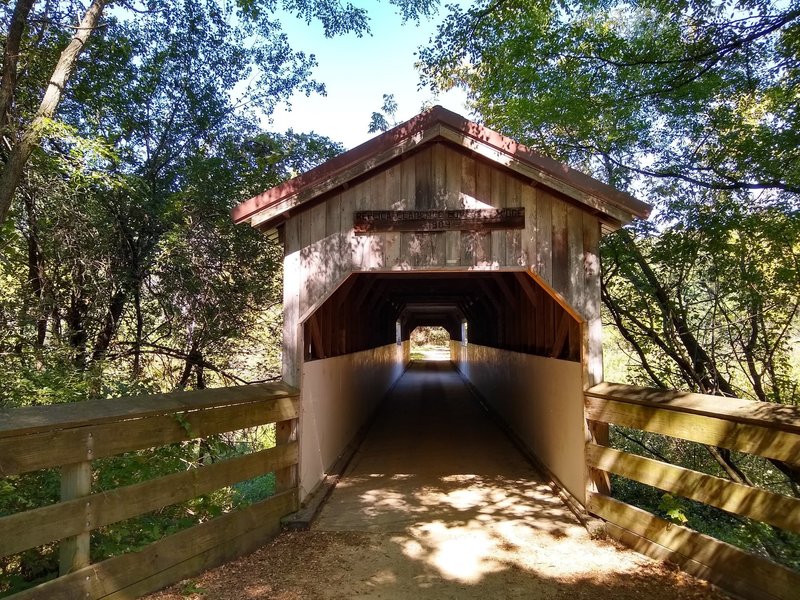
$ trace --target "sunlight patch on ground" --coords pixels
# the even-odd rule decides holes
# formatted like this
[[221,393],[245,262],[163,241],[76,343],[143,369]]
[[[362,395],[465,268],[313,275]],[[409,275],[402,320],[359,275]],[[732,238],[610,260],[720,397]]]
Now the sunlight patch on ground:
[[[365,521],[378,528],[389,524],[396,532],[391,538],[407,559],[421,563],[430,574],[443,580],[466,585],[476,585],[489,576],[511,569],[534,573],[546,571],[550,577],[562,578],[589,577],[599,570],[624,574],[630,567],[613,549],[584,553],[589,538],[587,533],[553,494],[546,484],[522,479],[464,474],[441,476],[437,485],[416,486],[412,474],[371,474],[350,482],[353,486],[370,485],[358,494],[358,509]],[[581,561],[561,561],[558,556],[581,555]]]
[[450,361],[450,350],[447,348],[420,348],[412,350],[411,357],[413,360],[426,361]]

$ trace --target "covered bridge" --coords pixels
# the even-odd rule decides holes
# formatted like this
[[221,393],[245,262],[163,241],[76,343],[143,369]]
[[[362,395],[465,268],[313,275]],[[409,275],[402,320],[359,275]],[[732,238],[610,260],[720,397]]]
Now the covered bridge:
[[301,389],[299,486],[301,498],[312,491],[409,362],[409,334],[418,325],[439,325],[450,331],[453,361],[552,474],[583,505],[588,474],[583,455],[588,434],[583,409],[583,390],[603,381],[600,309],[599,236],[650,212],[647,205],[573,169],[539,155],[501,135],[438,106],[320,166],[235,207],[232,218],[280,237],[284,246],[284,381]]
[[[601,235],[648,213],[649,206],[438,106],[370,141],[234,208],[233,217],[280,239],[284,250],[283,382],[0,410],[0,476],[6,478],[43,469],[59,468],[61,501],[0,516],[0,558],[57,542],[60,576],[15,594],[13,600],[135,598],[262,546],[280,531],[282,519],[318,501],[332,471],[355,446],[377,412],[378,417],[325,511],[343,505],[352,526],[398,506],[406,518],[428,517],[445,530],[449,517],[438,510],[449,497],[455,521],[488,536],[527,513],[531,530],[550,532],[546,521],[568,513],[573,526],[590,513],[604,519],[605,532],[647,555],[679,563],[681,568],[747,598],[798,599],[800,573],[620,501],[609,493],[609,473],[794,534],[800,533],[800,499],[608,447],[608,426],[613,424],[758,456],[795,470],[800,464],[800,407],[603,383],[599,246]],[[276,494],[93,564],[89,545],[94,530],[275,472]],[[275,423],[276,444],[111,490],[93,488],[95,460]],[[409,335],[420,325],[440,325],[450,333],[452,365],[409,364]],[[439,479],[416,496],[417,505],[374,489],[383,480],[396,487],[421,472]],[[454,488],[481,474],[501,484],[471,491]],[[512,445],[509,436],[539,465],[547,483]],[[431,554],[452,564],[453,540],[446,540],[448,550]],[[484,569],[515,569],[475,558],[472,564]],[[399,589],[396,580],[383,578],[384,590]],[[551,482],[574,516],[549,491]],[[411,597],[424,590],[414,579]],[[564,563],[560,554],[541,563]],[[488,597],[475,586],[471,597]],[[587,551],[593,543],[582,529]],[[391,468],[378,459],[391,456]]]

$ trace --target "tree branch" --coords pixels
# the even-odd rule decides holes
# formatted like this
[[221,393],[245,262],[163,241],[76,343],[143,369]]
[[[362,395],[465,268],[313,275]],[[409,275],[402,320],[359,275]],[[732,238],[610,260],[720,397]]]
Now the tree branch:
[[97,26],[103,10],[110,0],[94,0],[81,21],[71,41],[61,54],[52,75],[40,105],[33,120],[18,143],[14,146],[0,176],[0,225],[5,221],[16,189],[22,176],[23,170],[33,150],[40,142],[48,120],[54,116],[60,102],[64,95],[67,84],[76,67],[78,59],[90,36]]

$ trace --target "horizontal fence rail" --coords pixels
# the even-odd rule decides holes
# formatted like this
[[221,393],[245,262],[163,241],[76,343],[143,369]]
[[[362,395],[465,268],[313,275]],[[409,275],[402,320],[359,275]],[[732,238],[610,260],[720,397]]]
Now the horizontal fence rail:
[[[298,445],[294,437],[279,432],[296,430],[299,391],[282,383],[256,385],[84,402],[73,404],[0,410],[0,478],[52,467],[61,467],[61,502],[0,518],[0,556],[7,556],[59,540],[62,576],[9,597],[15,600],[75,598],[102,599],[135,598],[258,547],[280,530],[280,518],[298,509],[297,487],[279,484],[291,480],[298,461]],[[92,530],[194,498],[274,471],[279,487],[274,496],[163,538],[138,551],[89,565],[89,537]],[[272,423],[276,425],[277,446],[107,491],[91,494],[92,460]]]
[[[589,422],[612,424],[747,453],[796,465],[800,463],[800,408],[740,399],[646,388],[603,382],[585,392],[585,414]],[[608,534],[646,554],[676,562],[687,571],[744,597],[787,600],[799,598],[800,573],[607,496],[589,491],[586,508],[606,521]],[[586,449],[587,467],[635,481],[794,533],[800,533],[800,500],[663,462],[588,442]]]

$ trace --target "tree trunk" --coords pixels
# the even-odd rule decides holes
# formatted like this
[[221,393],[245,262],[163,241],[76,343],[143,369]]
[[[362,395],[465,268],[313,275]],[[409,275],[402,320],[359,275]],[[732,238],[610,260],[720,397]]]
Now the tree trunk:
[[109,0],[94,0],[81,21],[71,41],[61,54],[52,75],[37,113],[20,140],[13,147],[0,177],[0,225],[5,221],[16,189],[22,176],[23,171],[29,157],[40,141],[48,120],[54,116],[65,91],[66,86],[76,66],[78,59],[90,36],[96,27],[104,9]]
[[9,115],[16,88],[18,63],[22,38],[30,11],[35,3],[35,0],[18,0],[15,6],[10,25],[7,34],[3,62],[2,79],[0,83],[0,138],[6,134],[9,122]]
[[198,348],[198,342],[195,338],[192,342],[191,348],[185,358],[184,369],[177,385],[177,389],[183,390],[188,384],[195,363],[195,359]]
[[92,361],[101,360],[105,355],[114,337],[127,300],[127,293],[123,290],[117,290],[112,297],[104,321],[103,326],[96,340],[92,355]]
[[37,332],[34,346],[37,351],[43,348],[47,333],[48,317],[44,304],[44,266],[39,241],[38,226],[35,203],[33,197],[26,193],[24,197],[24,204],[27,215],[28,228],[27,237],[28,259],[28,280],[36,303],[37,319]]
[[134,345],[134,358],[132,372],[133,379],[137,379],[141,376],[142,370],[142,348],[144,321],[141,304],[141,284],[137,281],[134,291],[134,305],[136,325]]
[[69,327],[69,340],[74,352],[74,363],[77,368],[82,370],[86,368],[87,357],[86,352],[87,333],[85,327],[85,318],[88,311],[88,303],[84,295],[85,277],[85,266],[79,261],[73,269],[73,286],[67,319]]
[[710,454],[717,462],[726,473],[731,480],[737,483],[751,487],[755,487],[753,483],[732,459],[731,451],[727,449],[714,446],[707,445],[706,448]]

